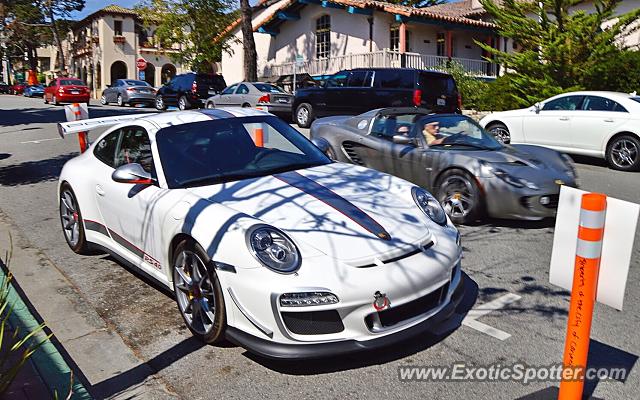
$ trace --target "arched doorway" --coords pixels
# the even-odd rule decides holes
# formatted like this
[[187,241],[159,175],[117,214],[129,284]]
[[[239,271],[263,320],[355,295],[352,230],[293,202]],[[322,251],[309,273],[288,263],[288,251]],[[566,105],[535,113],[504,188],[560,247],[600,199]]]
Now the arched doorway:
[[126,64],[122,61],[115,61],[111,66],[111,83],[113,84],[116,80],[121,79],[126,79],[127,77],[127,68]]
[[147,62],[147,65],[145,70],[145,80],[149,85],[154,86],[155,86],[155,66],[151,63]]
[[161,72],[161,84],[165,84],[166,83],[173,78],[176,74],[176,69],[174,65],[170,64],[166,64],[162,67]]

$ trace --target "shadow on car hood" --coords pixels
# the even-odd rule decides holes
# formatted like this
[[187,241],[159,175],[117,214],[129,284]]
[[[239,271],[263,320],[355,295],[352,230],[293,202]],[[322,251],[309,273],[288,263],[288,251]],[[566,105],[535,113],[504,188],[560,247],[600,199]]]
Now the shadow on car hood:
[[416,244],[422,243],[430,237],[425,215],[417,208],[410,196],[400,196],[392,193],[399,189],[397,179],[373,170],[337,163],[312,168],[224,184],[191,188],[191,192],[204,199],[224,205],[235,210],[255,217],[286,232],[292,237],[332,257],[348,262],[370,258],[376,256],[414,249]]

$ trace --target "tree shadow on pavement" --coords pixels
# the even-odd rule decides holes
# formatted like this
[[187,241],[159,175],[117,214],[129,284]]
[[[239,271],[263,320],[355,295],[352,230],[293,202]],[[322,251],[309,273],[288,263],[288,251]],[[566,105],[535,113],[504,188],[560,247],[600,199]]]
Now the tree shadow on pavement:
[[[49,108],[31,108],[9,109],[0,109],[0,127],[21,125],[66,122],[66,118],[64,110],[64,106],[52,106]],[[154,109],[136,108],[106,108],[89,106],[89,118],[98,118],[110,116],[158,112]]]
[[52,158],[34,161],[27,161],[17,164],[0,167],[0,185],[7,186],[18,186],[38,183],[40,182],[57,180],[64,164],[70,159],[78,155],[77,151],[72,153],[64,154]]
[[376,365],[383,364],[404,358],[425,350],[441,342],[460,327],[464,317],[474,305],[478,294],[478,285],[467,275],[463,273],[463,279],[465,279],[465,295],[451,317],[440,325],[441,331],[418,335],[401,343],[371,351],[367,351],[328,359],[313,359],[302,362],[298,360],[273,360],[261,357],[248,352],[242,353],[248,358],[265,367],[278,372],[291,375],[310,375],[330,373]]

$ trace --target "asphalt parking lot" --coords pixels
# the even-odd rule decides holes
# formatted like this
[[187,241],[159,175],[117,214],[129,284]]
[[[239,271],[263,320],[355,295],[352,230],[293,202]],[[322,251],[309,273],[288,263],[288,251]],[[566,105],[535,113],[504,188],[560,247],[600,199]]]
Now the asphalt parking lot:
[[[460,321],[471,308],[487,303],[509,303],[477,318],[483,324],[451,324],[451,328],[373,353],[315,361],[277,362],[261,359],[233,345],[204,346],[194,341],[183,324],[172,297],[104,255],[78,256],[68,248],[61,233],[56,201],[56,185],[59,172],[65,161],[78,153],[76,138],[60,139],[54,123],[64,120],[63,108],[43,104],[42,100],[3,95],[0,100],[0,218],[18,239],[15,245],[36,250],[45,261],[44,267],[59,270],[72,289],[67,294],[82,315],[98,315],[101,332],[122,344],[107,350],[117,357],[121,352],[130,368],[110,368],[110,361],[92,359],[89,352],[68,350],[85,378],[100,396],[110,396],[136,388],[139,398],[241,399],[254,398],[338,399],[481,398],[515,399],[536,393],[546,399],[558,383],[534,382],[526,385],[514,382],[405,382],[400,380],[398,368],[402,366],[447,366],[462,362],[471,365],[513,364],[519,362],[538,367],[562,361],[569,294],[547,282],[554,228],[553,221],[523,222],[492,220],[485,224],[461,228],[464,251],[463,268],[467,275],[467,295],[458,310]],[[591,336],[590,365],[600,367],[621,366],[631,371],[625,381],[591,381],[586,383],[586,392],[597,398],[612,399],[636,399],[640,376],[636,365],[640,347],[640,267],[640,228],[636,235],[623,312],[600,305],[596,306]],[[576,165],[582,189],[601,192],[627,201],[640,202],[640,173],[627,173],[610,170],[600,160],[578,157]],[[155,112],[151,109],[103,107],[96,102],[90,108],[90,116],[115,115],[124,112]],[[113,341],[106,340],[93,346],[109,346]],[[483,325],[494,329],[478,329]]]

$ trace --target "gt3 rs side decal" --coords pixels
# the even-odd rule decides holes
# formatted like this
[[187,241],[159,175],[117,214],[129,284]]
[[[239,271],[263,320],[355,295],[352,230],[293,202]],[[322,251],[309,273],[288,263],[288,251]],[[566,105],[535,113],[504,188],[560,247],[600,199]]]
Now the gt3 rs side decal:
[[117,243],[131,252],[148,264],[161,271],[161,263],[143,251],[112,230],[106,227],[100,223],[95,221],[85,219],[84,222],[85,229],[97,232],[110,237]]
[[284,173],[273,175],[278,179],[312,196],[338,211],[377,237],[384,240],[390,240],[391,236],[380,224],[363,211],[344,198],[322,185],[294,171]]

